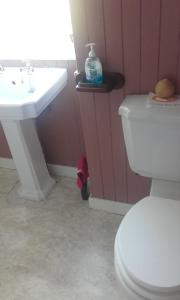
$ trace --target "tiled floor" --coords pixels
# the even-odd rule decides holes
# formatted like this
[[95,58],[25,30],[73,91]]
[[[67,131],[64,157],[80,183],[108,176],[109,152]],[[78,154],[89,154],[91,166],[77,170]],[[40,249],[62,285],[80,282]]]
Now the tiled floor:
[[110,214],[100,211],[89,209],[87,201],[82,201],[77,190],[73,179],[61,178],[46,201],[36,202],[21,199],[17,196],[16,191],[17,176],[15,171],[12,170],[0,169],[0,300],[97,300],[124,300],[124,299],[117,285],[115,275],[113,263],[113,247],[115,234],[121,220],[121,216]]

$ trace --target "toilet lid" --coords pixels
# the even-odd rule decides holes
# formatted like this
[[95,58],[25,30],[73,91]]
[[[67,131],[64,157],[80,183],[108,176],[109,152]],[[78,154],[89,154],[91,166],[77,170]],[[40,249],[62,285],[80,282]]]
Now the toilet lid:
[[123,264],[130,276],[139,283],[144,286],[153,289],[173,290],[174,291],[180,289],[180,202],[175,200],[153,197],[146,197],[137,203],[127,214],[124,218],[119,228],[117,235],[118,250]]

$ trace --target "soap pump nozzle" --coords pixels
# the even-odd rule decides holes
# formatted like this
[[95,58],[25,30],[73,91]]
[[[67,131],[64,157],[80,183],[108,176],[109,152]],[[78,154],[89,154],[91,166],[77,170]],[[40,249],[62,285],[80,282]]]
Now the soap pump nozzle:
[[84,46],[86,47],[90,47],[89,57],[96,57],[96,54],[94,50],[94,46],[97,44],[94,43],[89,43]]

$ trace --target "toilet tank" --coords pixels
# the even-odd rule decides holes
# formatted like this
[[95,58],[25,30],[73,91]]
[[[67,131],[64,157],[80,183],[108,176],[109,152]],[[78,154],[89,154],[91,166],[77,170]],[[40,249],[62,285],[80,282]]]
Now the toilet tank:
[[119,108],[119,115],[121,116],[127,153],[130,166],[133,171],[147,177],[158,179],[174,181],[180,181],[180,99],[173,103],[165,104],[159,103],[151,104],[148,99],[148,95],[128,95]]

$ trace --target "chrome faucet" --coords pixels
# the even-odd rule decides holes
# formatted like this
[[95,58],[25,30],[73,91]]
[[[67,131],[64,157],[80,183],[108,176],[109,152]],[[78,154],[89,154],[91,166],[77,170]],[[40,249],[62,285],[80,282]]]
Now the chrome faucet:
[[20,72],[25,71],[26,71],[29,76],[30,74],[31,76],[32,72],[34,72],[34,69],[32,65],[31,64],[30,60],[25,60],[25,66],[20,68]]
[[4,65],[3,67],[0,63],[0,73],[4,72],[5,70]]
[[31,64],[30,60],[24,60],[25,64],[25,66],[20,68],[20,72],[22,72],[21,79],[21,84],[26,84],[28,88],[28,92],[31,93],[33,93],[35,90],[35,86],[34,86],[32,73],[34,72],[34,69],[32,65]]

